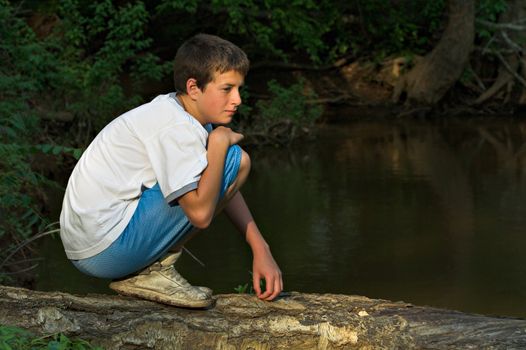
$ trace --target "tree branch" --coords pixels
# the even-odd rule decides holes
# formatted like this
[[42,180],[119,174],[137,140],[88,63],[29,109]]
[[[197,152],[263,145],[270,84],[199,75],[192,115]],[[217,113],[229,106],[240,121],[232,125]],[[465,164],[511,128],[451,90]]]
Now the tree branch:
[[11,252],[0,264],[0,269],[4,266],[5,266],[8,261],[21,249],[30,243],[38,239],[51,234],[60,232],[60,229],[53,229],[55,230],[51,230],[38,234],[23,241],[11,251]]
[[499,52],[495,52],[495,54],[499,59],[503,65],[514,78],[517,79],[526,89],[526,80],[523,78],[514,70],[512,68],[509,64]]
[[483,25],[492,29],[506,29],[518,31],[526,31],[526,25],[519,25],[511,23],[495,23],[480,19],[475,19],[476,23]]
[[349,55],[336,61],[332,64],[317,66],[318,65],[295,63],[291,63],[280,61],[262,61],[256,62],[250,66],[251,70],[265,68],[270,68],[290,70],[302,70],[321,71],[334,69],[339,68],[347,64],[354,56],[353,55]]
[[507,44],[518,52],[522,54],[524,50],[521,46],[513,41],[508,35],[505,31],[501,31],[500,33],[502,37]]

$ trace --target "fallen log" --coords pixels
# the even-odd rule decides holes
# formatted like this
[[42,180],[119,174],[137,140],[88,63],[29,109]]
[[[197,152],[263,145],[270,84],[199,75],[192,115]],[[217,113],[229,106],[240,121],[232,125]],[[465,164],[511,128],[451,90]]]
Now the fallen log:
[[215,305],[207,310],[192,310],[167,306],[151,302],[113,295],[91,295],[81,296],[58,292],[40,292],[19,288],[0,286],[0,324],[22,327],[37,334],[64,333],[69,336],[79,337],[108,349],[336,349],[488,349],[526,349],[526,320],[490,317],[428,307],[420,307],[405,303],[374,299],[358,296],[292,293],[273,302],[263,302],[252,296],[244,294],[217,295]]

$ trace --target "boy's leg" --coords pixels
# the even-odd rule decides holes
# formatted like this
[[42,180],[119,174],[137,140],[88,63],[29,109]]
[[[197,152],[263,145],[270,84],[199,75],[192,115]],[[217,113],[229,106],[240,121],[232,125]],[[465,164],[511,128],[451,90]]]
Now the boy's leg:
[[109,287],[120,294],[132,296],[177,306],[190,307],[208,307],[212,302],[212,290],[192,286],[181,276],[176,271],[173,266],[180,254],[173,254],[165,255],[167,251],[192,228],[181,207],[170,207],[165,201],[158,184],[153,187],[144,191],[133,216],[125,230],[112,245],[94,257],[73,262],[81,271],[93,276],[112,279],[126,277],[121,280],[114,280]]
[[216,209],[216,215],[222,211],[226,205],[232,198],[240,189],[246,181],[250,171],[251,165],[250,157],[245,151],[241,149],[241,158],[237,177],[235,178],[233,182],[228,188],[219,202]]
[[[154,201],[156,208],[148,208],[148,203],[145,199],[145,208],[136,210],[137,218],[130,223],[132,234],[128,234],[132,246],[139,246],[142,250],[151,244],[152,240],[163,241],[160,251],[158,242],[154,242],[156,246],[139,255],[144,255],[154,250],[158,251],[156,258],[164,256],[136,275],[126,279],[112,282],[109,287],[120,293],[157,301],[178,306],[193,307],[205,307],[211,304],[211,290],[204,287],[192,287],[183,277],[178,274],[173,265],[180,253],[182,246],[192,235],[195,230],[189,223],[185,215],[183,222],[179,218],[176,224],[184,229],[183,233],[174,238],[169,238],[175,234],[167,231],[165,219],[161,224],[156,223],[161,217],[173,215],[169,213],[161,215],[166,209],[163,197]],[[225,201],[230,199],[244,182],[250,169],[250,162],[247,154],[237,146],[232,146],[227,153],[220,196]],[[145,192],[144,196],[161,196],[157,185],[157,193],[152,189]],[[153,235],[153,238],[145,239],[144,234]],[[179,206],[174,215],[179,215],[177,210],[183,211]],[[139,228],[133,228],[134,223],[138,223]],[[139,241],[134,243],[136,237],[140,237]],[[141,213],[146,216],[141,218]]]
[[[225,164],[225,172],[223,179],[223,183],[229,184],[229,186],[224,188],[221,192],[219,201],[216,208],[215,215],[221,213],[225,206],[240,189],[246,181],[250,171],[251,163],[249,155],[239,147],[240,153],[240,158],[237,172],[237,176],[233,177],[233,181],[227,177],[232,176],[234,172],[228,165],[232,166],[232,164],[235,160],[229,162],[228,155]],[[179,252],[189,240],[201,231],[195,227],[191,232],[186,235],[175,245],[169,250],[173,252]]]

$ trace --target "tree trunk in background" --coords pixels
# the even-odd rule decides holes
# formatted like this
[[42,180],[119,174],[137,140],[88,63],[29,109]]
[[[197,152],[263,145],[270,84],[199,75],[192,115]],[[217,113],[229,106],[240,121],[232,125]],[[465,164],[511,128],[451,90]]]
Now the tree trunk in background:
[[[520,46],[526,44],[526,30],[513,30],[503,27],[495,34],[498,41],[502,43],[502,50],[508,53],[502,54],[498,54],[500,64],[497,77],[491,87],[479,96],[475,103],[476,105],[484,102],[498,94],[505,88],[504,102],[508,102],[515,85],[518,80],[522,79],[517,100],[518,104],[526,104],[526,59],[523,54],[525,48]],[[511,0],[507,2],[507,9],[499,18],[498,23],[503,26],[512,24],[522,26],[526,26],[526,1],[522,0]],[[504,39],[506,36],[509,40]]]
[[393,100],[398,101],[401,95],[405,90],[409,102],[427,105],[435,105],[455,83],[459,79],[467,64],[473,48],[474,38],[474,0],[449,0],[449,20],[446,28],[440,40],[434,49],[419,62],[405,75],[400,80],[393,91]]
[[38,334],[63,333],[88,340],[107,349],[252,349],[256,350],[279,349],[468,349],[526,349],[526,320],[488,317],[426,307],[417,307],[406,303],[371,299],[365,297],[327,294],[312,294],[294,293],[275,302],[264,302],[247,294],[216,295],[216,305],[209,310],[193,310],[171,307],[151,302],[116,296],[104,295],[77,296],[58,292],[38,292],[25,289],[0,286],[0,324],[22,327]]

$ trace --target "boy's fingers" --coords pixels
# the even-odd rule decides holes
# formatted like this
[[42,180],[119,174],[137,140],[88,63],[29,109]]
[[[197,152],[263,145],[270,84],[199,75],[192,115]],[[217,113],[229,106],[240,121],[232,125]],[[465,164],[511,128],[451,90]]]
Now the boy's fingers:
[[260,283],[260,278],[259,274],[255,273],[257,274],[253,274],[253,284],[254,290],[257,296],[260,296],[261,292]]
[[271,294],[266,300],[272,300],[276,298],[282,290],[281,283],[280,279],[276,278],[274,281],[274,287]]
[[274,276],[267,276],[265,277],[266,287],[265,294],[261,295],[261,299],[268,300],[272,300],[272,295],[274,294],[275,290],[275,284],[276,280]]
[[264,300],[268,297],[269,293],[269,285],[267,276],[262,278],[265,280],[265,290],[261,290],[260,296],[259,294],[258,296],[259,298]]
[[281,283],[279,279],[276,279],[275,282],[274,292],[273,293],[269,299],[272,300],[276,298],[280,293],[282,290],[282,288]]
[[276,298],[280,294],[283,289],[283,282],[281,274],[277,276],[269,275],[262,277],[265,281],[265,290],[263,291],[261,290],[260,283],[261,276],[257,274],[254,274],[253,279],[254,289],[258,298],[263,300],[270,301]]
[[273,291],[273,284],[272,284],[268,282],[266,284],[266,289],[264,293],[260,296],[260,299],[267,300],[269,300],[269,297],[272,295]]

